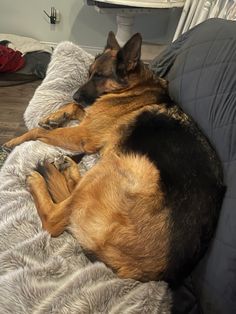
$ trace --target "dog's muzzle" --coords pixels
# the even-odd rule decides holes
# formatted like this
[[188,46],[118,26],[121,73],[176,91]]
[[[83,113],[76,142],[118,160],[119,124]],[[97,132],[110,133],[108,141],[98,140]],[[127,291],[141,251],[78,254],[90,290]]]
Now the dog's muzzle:
[[91,98],[93,97],[88,97],[88,95],[87,95],[82,91],[78,90],[73,96],[73,98],[76,102],[77,103],[84,107],[86,107],[92,105],[92,103],[97,99]]

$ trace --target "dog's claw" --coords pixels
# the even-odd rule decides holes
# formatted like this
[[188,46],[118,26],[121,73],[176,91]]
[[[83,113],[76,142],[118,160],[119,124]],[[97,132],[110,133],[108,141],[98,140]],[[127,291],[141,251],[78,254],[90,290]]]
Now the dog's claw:
[[2,146],[3,151],[9,154],[13,149],[13,147],[9,147],[4,144]]
[[38,125],[43,128],[49,130],[57,128],[60,126],[58,122],[54,121],[50,121],[50,119],[48,122],[42,123],[44,122],[39,122]]
[[5,153],[10,153],[18,143],[16,143],[15,139],[13,139],[3,144],[2,147],[3,151],[7,152]]
[[60,156],[56,158],[55,157],[54,163],[55,167],[60,171],[66,170],[66,169],[70,167],[71,163],[71,161],[69,157],[67,156],[62,155]]
[[64,125],[64,123],[68,121],[68,117],[67,113],[63,113],[63,115],[53,118],[55,119],[50,118],[52,119],[47,118],[42,120],[38,123],[39,126],[46,129],[54,129],[60,127]]
[[48,130],[52,129],[51,128],[49,124],[41,123],[39,121],[38,125],[43,128]]
[[61,125],[60,124],[58,121],[49,121],[49,125],[53,128],[55,128]]

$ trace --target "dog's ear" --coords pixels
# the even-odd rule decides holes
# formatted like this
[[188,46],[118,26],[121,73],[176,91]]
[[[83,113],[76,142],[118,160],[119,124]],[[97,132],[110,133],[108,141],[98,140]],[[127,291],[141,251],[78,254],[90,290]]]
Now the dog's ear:
[[108,35],[107,42],[106,46],[105,47],[105,51],[106,49],[110,49],[119,50],[120,48],[120,47],[113,32],[111,30]]
[[124,47],[120,49],[117,55],[117,71],[121,73],[124,72],[122,73],[128,72],[134,70],[140,60],[141,54],[141,52],[142,38],[140,33],[136,33],[136,34],[132,36],[124,46]]

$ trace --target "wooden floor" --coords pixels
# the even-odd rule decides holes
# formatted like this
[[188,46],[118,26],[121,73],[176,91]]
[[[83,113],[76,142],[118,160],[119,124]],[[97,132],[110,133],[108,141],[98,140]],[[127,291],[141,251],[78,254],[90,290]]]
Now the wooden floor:
[[0,145],[1,145],[12,138],[21,134],[25,132],[26,128],[24,124],[23,114],[29,102],[33,95],[35,90],[42,81],[38,81],[30,83],[15,86],[7,87],[0,87]]

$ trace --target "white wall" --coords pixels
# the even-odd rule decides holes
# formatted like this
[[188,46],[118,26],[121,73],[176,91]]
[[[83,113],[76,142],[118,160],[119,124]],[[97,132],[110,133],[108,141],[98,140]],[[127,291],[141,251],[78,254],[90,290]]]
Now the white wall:
[[[0,0],[0,33],[11,33],[35,38],[42,41],[59,42],[65,40],[70,40],[83,45],[95,47],[103,47],[106,39],[107,33],[111,30],[116,31],[116,20],[114,15],[108,15],[97,13],[93,7],[87,6],[86,1],[80,0]],[[158,10],[157,13],[151,15],[137,15],[134,30],[142,33],[144,40],[148,42],[163,43],[169,42],[174,32],[174,29],[177,24],[180,14],[180,10]],[[49,12],[51,6],[55,6],[61,13],[61,22],[55,26],[50,25],[43,11],[44,10]],[[168,21],[170,21],[170,27],[168,30]]]

